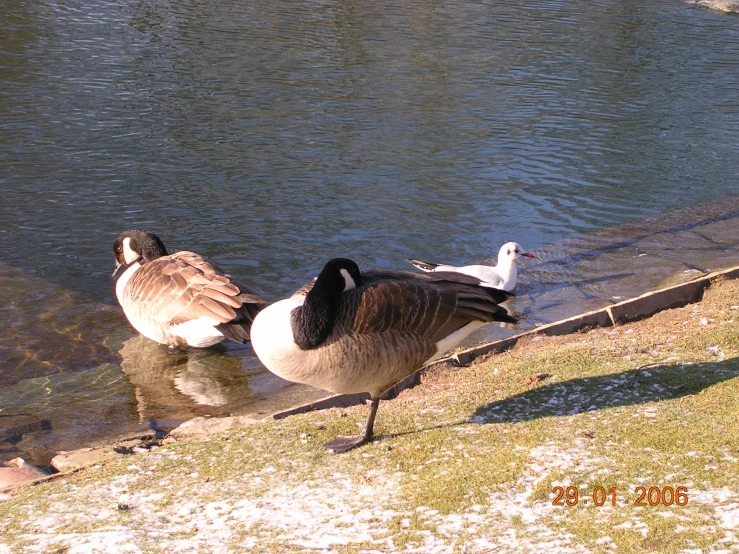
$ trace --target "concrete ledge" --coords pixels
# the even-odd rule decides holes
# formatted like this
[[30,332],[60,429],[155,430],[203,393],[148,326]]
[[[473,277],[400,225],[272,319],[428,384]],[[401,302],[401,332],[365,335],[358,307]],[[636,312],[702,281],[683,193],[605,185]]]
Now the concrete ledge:
[[648,293],[639,297],[610,306],[605,309],[613,323],[617,325],[644,318],[666,309],[679,307],[702,300],[704,290],[711,284],[706,278],[702,278],[682,285]]
[[535,328],[530,331],[501,340],[483,344],[455,353],[439,360],[433,364],[457,360],[466,365],[481,355],[493,352],[498,353],[511,348],[523,337],[540,335],[559,336],[579,331],[586,328],[603,327],[621,324],[651,316],[663,310],[680,307],[701,300],[704,291],[717,278],[734,279],[739,278],[739,266],[709,274],[692,281],[657,290],[601,309]]

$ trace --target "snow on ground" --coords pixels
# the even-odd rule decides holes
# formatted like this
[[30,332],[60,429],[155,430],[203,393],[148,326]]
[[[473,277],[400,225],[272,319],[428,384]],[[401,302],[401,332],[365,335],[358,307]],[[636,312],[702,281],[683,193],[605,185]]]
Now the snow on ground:
[[[311,552],[336,552],[351,546],[362,552],[397,551],[437,554],[492,551],[509,553],[525,551],[567,554],[592,551],[592,545],[580,544],[560,525],[573,508],[552,506],[551,498],[534,498],[537,487],[553,473],[587,475],[590,482],[562,481],[559,485],[592,489],[610,461],[592,456],[587,441],[577,439],[574,447],[564,448],[551,441],[528,452],[526,468],[512,487],[491,493],[485,505],[475,504],[462,513],[442,514],[423,505],[414,509],[400,497],[402,474],[371,470],[358,474],[328,473],[307,480],[293,472],[267,467],[221,484],[199,482],[196,472],[180,478],[171,475],[157,478],[155,472],[130,465],[126,473],[101,484],[60,484],[59,492],[50,494],[42,513],[28,509],[25,533],[18,538],[24,554],[44,553],[61,549],[70,554],[174,552],[210,552],[217,554],[249,550],[278,551],[287,546]],[[716,548],[738,549],[739,493],[726,488],[699,491],[697,485],[691,493],[690,507],[715,509],[703,519],[706,528],[725,531]],[[613,529],[629,530],[646,535],[649,527],[635,515]],[[408,529],[413,539],[396,545],[398,533]],[[689,521],[687,515],[664,509],[664,516]],[[597,512],[605,517],[620,507],[605,506]],[[600,546],[614,546],[610,536],[600,537]],[[15,552],[0,542],[0,554]]]
[[[191,552],[196,551],[231,552],[231,544],[244,548],[254,547],[262,539],[273,540],[299,547],[323,549],[354,543],[377,543],[381,548],[388,545],[381,537],[387,534],[388,523],[401,512],[385,506],[391,504],[398,485],[399,476],[370,471],[362,484],[346,475],[335,474],[324,480],[298,481],[269,467],[242,481],[191,489],[186,481],[168,494],[133,487],[143,475],[128,474],[112,480],[106,485],[89,485],[50,496],[50,507],[42,514],[29,514],[29,525],[21,538],[28,552],[44,552],[53,548],[66,547],[69,553],[118,552],[149,552],[148,545],[165,552]],[[249,481],[262,487],[263,493],[248,497],[242,492],[249,489]]]

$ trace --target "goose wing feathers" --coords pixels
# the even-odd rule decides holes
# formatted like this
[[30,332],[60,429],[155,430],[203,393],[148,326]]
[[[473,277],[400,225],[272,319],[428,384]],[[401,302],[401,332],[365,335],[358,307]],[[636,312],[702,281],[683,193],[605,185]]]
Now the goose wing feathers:
[[502,291],[494,291],[495,297],[479,285],[479,280],[465,275],[446,273],[420,273],[376,270],[362,272],[362,285],[341,295],[333,331],[327,340],[315,350],[302,351],[300,362],[281,375],[287,379],[338,392],[347,393],[368,391],[375,397],[456,343],[444,339],[456,333],[474,322],[515,321],[497,302],[510,296]]
[[223,323],[252,321],[258,310],[265,305],[264,299],[252,289],[233,279],[219,268],[201,256],[191,252],[183,251],[172,255],[159,258],[143,265],[133,276],[127,286],[124,294],[129,297],[132,305],[145,307],[146,311],[154,316],[157,321],[174,325],[187,321],[204,317]]
[[406,272],[374,270],[362,272],[363,286],[343,294],[336,325],[349,329],[358,334],[380,333],[391,330],[407,332],[422,336],[434,342],[438,342],[471,322],[514,321],[499,304],[511,295],[495,289],[480,288],[478,279],[461,274],[440,272],[425,274]]

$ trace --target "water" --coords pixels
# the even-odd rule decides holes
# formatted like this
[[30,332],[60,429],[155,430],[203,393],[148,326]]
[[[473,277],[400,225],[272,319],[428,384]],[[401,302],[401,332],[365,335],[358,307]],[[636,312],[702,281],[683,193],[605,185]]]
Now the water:
[[[313,276],[329,257],[352,256],[363,267],[405,267],[404,257],[458,264],[492,259],[501,243],[514,239],[540,255],[540,265],[526,266],[517,305],[531,321],[545,321],[570,310],[641,291],[678,267],[665,262],[651,279],[614,279],[614,275],[640,275],[654,266],[643,261],[634,272],[629,243],[617,252],[607,245],[630,232],[602,230],[722,199],[709,212],[729,217],[739,191],[739,72],[737,19],[676,1],[451,3],[239,2],[0,2],[0,292],[3,326],[0,330],[0,386],[6,387],[0,428],[38,424],[40,411],[14,408],[11,426],[8,403],[46,387],[58,411],[113,395],[69,428],[77,443],[127,428],[109,406],[129,405],[131,428],[209,411],[221,414],[286,393],[282,384],[262,375],[247,348],[192,362],[163,358],[173,397],[169,406],[137,407],[136,370],[128,373],[120,352],[133,336],[113,301],[111,244],[121,229],[142,228],[158,232],[170,250],[195,249],[273,299],[284,296]],[[71,377],[88,384],[84,402],[60,394]],[[640,236],[675,227],[668,221],[649,221]],[[611,252],[626,268],[581,253]],[[48,429],[34,428],[23,436],[51,441]],[[717,258],[732,252],[708,249]],[[656,241],[665,253],[670,239]]]

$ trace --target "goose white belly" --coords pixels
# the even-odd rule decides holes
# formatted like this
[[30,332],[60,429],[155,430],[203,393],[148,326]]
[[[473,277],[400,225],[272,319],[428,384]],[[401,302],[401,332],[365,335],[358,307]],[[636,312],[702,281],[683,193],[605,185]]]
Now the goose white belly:
[[172,334],[193,347],[208,347],[223,341],[225,336],[215,328],[220,323],[213,319],[205,317],[201,317],[180,324],[168,326]]
[[303,305],[305,296],[296,296],[268,306],[258,314],[251,329],[251,341],[255,352],[264,365],[273,373],[287,380],[308,385],[338,393],[369,392],[376,396],[408,375],[439,357],[474,330],[486,323],[474,321],[436,343],[409,331],[390,330],[366,335],[357,335],[345,329],[336,329],[321,347],[310,350],[301,350],[295,342],[289,316],[296,307]]
[[487,322],[477,321],[473,321],[453,333],[442,339],[436,343],[437,350],[436,354],[424,362],[424,365],[428,365],[440,357],[449,350],[455,346],[475,330],[487,324]]
[[297,295],[270,305],[259,312],[253,322],[250,333],[250,337],[253,349],[264,365],[273,373],[285,379],[295,382],[303,382],[295,376],[302,374],[305,365],[305,352],[298,347],[293,338],[293,333],[290,321],[291,312],[304,303],[305,296]]

